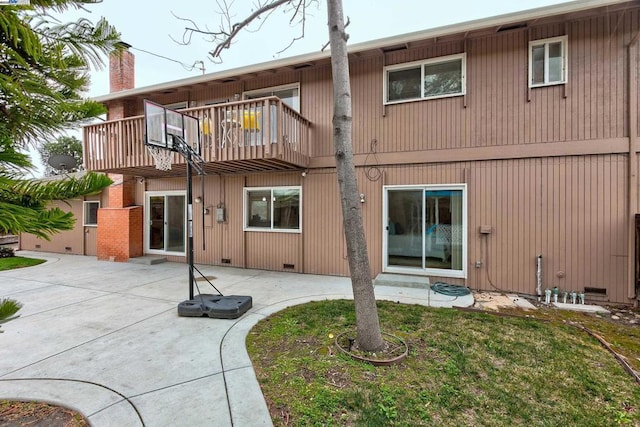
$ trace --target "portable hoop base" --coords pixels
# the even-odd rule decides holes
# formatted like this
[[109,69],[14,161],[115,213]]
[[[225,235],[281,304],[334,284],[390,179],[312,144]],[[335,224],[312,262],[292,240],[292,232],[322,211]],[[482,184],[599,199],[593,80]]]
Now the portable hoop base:
[[178,306],[178,315],[185,317],[204,317],[226,319],[234,319],[239,317],[248,311],[252,306],[252,296],[239,296],[235,295],[227,296],[207,294],[201,294],[196,296],[192,299],[181,302]]

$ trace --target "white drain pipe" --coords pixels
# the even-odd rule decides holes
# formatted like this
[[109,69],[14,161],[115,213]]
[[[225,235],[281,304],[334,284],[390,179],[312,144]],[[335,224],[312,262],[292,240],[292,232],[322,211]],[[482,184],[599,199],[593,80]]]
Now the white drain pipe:
[[542,291],[542,255],[538,255],[537,258],[536,282],[537,283],[536,290],[538,301],[539,302],[541,301]]

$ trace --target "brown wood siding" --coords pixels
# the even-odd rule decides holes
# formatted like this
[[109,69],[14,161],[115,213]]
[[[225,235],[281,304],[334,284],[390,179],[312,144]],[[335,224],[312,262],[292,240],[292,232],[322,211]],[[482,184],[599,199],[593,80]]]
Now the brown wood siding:
[[344,240],[340,202],[336,176],[334,170],[317,170],[309,173],[305,179],[303,186],[303,220],[305,273],[327,274],[347,276],[349,272],[346,256],[346,246]]
[[311,152],[312,156],[330,156],[333,152],[332,139],[332,126],[331,128],[333,105],[333,95],[331,81],[331,69],[330,65],[325,65],[303,72],[303,76],[300,90],[301,114],[305,117],[312,123],[311,138]]
[[[558,286],[562,290],[581,290],[585,287],[605,288],[611,301],[626,302],[625,275],[628,258],[626,246],[625,210],[626,178],[626,155],[611,155],[462,163],[443,165],[396,167],[385,169],[385,185],[393,185],[462,183],[466,174],[468,187],[468,276],[465,284],[475,289],[490,290],[498,289],[535,295],[536,255],[543,255],[544,287]],[[375,238],[370,241],[370,251],[382,253],[381,245]],[[483,237],[479,232],[479,226],[492,226],[492,233]],[[482,268],[475,268],[475,261],[482,261]],[[449,282],[461,282],[456,280],[444,279]]]
[[[384,153],[461,148],[469,148],[572,141],[579,145],[581,140],[620,138],[627,136],[626,47],[639,28],[640,17],[638,9],[580,20],[567,24],[561,23],[470,39],[467,43],[467,96],[410,102],[383,106],[383,66],[465,52],[464,42],[458,42],[418,47],[377,56],[353,57],[351,61],[354,136],[354,151],[357,155],[370,153],[372,140],[377,140],[376,152]],[[331,131],[332,105],[330,68],[326,66],[305,71],[301,91],[303,102],[302,114],[313,122],[314,156],[332,156]],[[528,42],[533,40],[564,35],[568,34],[569,70],[568,84],[528,89]]]
[[245,232],[247,268],[284,271],[302,272],[300,234],[294,233],[254,232]]
[[[544,287],[581,290],[587,287],[606,288],[609,301],[626,302],[625,273],[628,260],[625,231],[627,178],[625,155],[599,155],[397,166],[381,167],[378,179],[371,169],[358,168],[359,191],[366,196],[362,207],[373,276],[382,271],[383,185],[467,184],[468,210],[468,275],[466,280],[431,277],[432,281],[441,280],[451,283],[463,283],[475,289],[490,290],[499,289],[535,295],[535,264],[537,255],[543,255]],[[233,266],[286,271],[283,264],[292,264],[296,272],[349,276],[336,175],[332,169],[311,170],[304,178],[298,173],[218,177],[206,176],[205,205],[214,209],[205,218],[206,251],[202,250],[201,214],[195,205],[194,224],[196,262],[217,265],[226,257]],[[303,189],[303,233],[242,232],[243,187],[261,187],[300,184]],[[184,179],[149,180],[147,190],[184,190]],[[227,223],[215,223],[215,205],[225,203]],[[491,235],[480,235],[479,226],[491,226]],[[200,195],[199,177],[195,179],[194,196]],[[482,261],[482,268],[475,268],[475,261]]]
[[[301,246],[302,237],[300,233],[287,233],[243,231],[243,187],[260,187],[301,185],[301,173],[292,174],[269,174],[242,176],[206,176],[204,198],[202,194],[200,177],[195,177],[193,184],[193,197],[203,197],[203,203],[210,213],[204,216],[204,231],[205,245],[203,250],[203,225],[202,205],[194,203],[194,255],[196,263],[231,266],[272,270],[302,272],[303,262]],[[186,178],[148,180],[146,191],[161,191],[184,190],[186,186]],[[216,221],[216,209],[219,205],[225,207],[226,221],[222,223]],[[183,261],[184,257],[172,257],[172,260]],[[286,263],[294,266],[285,268]]]
[[[246,267],[251,268],[284,271],[303,272],[302,246],[302,238],[301,233],[292,233],[245,231],[244,236],[246,255]],[[298,172],[289,174],[274,174],[248,175],[245,179],[245,187],[301,186],[302,175]],[[240,200],[240,209],[238,215],[241,221],[238,226],[242,230],[242,200]],[[240,189],[241,198],[244,192]],[[303,204],[305,195],[303,192]],[[288,264],[287,269],[284,264]]]

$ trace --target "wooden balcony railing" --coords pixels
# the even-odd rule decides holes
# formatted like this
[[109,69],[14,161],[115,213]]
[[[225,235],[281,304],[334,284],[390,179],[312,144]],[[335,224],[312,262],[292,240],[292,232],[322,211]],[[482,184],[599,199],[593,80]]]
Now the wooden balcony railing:
[[[216,164],[224,170],[233,171],[233,164],[242,165],[242,170],[247,170],[246,163],[256,164],[259,170],[268,170],[268,167],[258,161],[262,160],[278,169],[307,167],[311,155],[310,138],[310,122],[275,96],[252,100],[227,103],[180,110],[199,119],[200,131],[201,154],[209,169],[216,169]],[[156,165],[144,144],[144,116],[137,116],[128,118],[86,126],[84,130],[84,162],[87,170],[127,173],[126,169],[150,167]],[[179,154],[173,154],[173,164],[185,164],[184,159]]]

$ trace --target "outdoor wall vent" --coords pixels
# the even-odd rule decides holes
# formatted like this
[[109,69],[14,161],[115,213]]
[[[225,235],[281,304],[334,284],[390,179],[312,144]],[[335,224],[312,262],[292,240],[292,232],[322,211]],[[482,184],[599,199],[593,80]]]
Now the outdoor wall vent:
[[231,262],[231,260],[226,258],[222,258],[221,260],[222,264],[230,264]]
[[36,244],[35,247],[36,249],[40,249],[41,247],[41,245],[40,244]]
[[294,65],[292,68],[295,70],[297,70],[311,67],[314,65],[310,63],[306,63],[302,64]]
[[72,251],[72,247],[65,247],[65,251],[69,252]]
[[607,289],[605,288],[589,287],[585,287],[584,289],[585,293],[592,294],[602,295],[606,295],[607,293]]
[[398,45],[385,47],[381,49],[384,53],[389,53],[404,50],[408,49],[408,45],[406,44],[401,44],[403,45]]
[[502,32],[520,29],[528,27],[526,23],[517,23],[519,24],[514,24],[502,26],[496,31],[498,32]]
[[283,264],[283,269],[295,269],[295,265],[293,264],[285,264],[287,263]]

